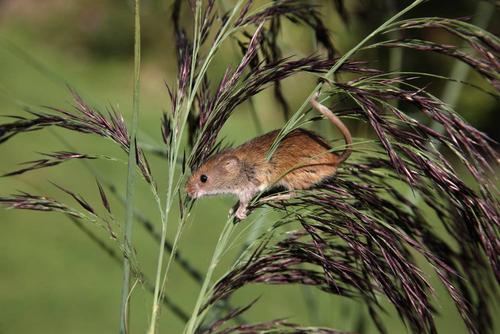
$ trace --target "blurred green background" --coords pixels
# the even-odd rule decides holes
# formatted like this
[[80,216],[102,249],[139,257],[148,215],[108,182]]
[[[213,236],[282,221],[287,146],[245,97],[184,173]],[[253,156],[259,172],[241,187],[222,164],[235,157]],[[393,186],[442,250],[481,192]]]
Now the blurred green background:
[[[71,85],[91,103],[102,108],[114,106],[129,119],[132,101],[132,42],[133,22],[131,1],[0,0],[0,116],[25,114],[22,108],[46,105],[70,108],[72,101],[65,84]],[[118,330],[121,286],[121,268],[65,217],[55,214],[8,210],[0,210],[0,333],[110,333]],[[170,109],[165,82],[175,84],[176,62],[170,14],[171,1],[143,0],[143,53],[141,106],[139,139],[142,144],[161,146],[159,123],[162,112]],[[362,304],[298,287],[275,287],[251,286],[243,289],[232,298],[231,304],[241,306],[260,296],[260,300],[248,313],[247,319],[256,321],[287,317],[293,322],[310,323],[348,330],[364,327],[367,333],[375,333]],[[19,163],[40,158],[36,153],[70,149],[57,137],[62,137],[79,152],[115,156],[120,162],[104,161],[91,162],[93,166],[123,193],[126,175],[126,156],[110,142],[88,135],[79,135],[59,130],[35,132],[18,136],[0,146],[0,174],[16,169]],[[0,180],[0,195],[6,195],[20,190],[54,197],[76,207],[75,203],[48,182],[54,182],[79,193],[99,208],[98,192],[93,176],[81,162],[73,161],[60,166]],[[198,202],[181,242],[180,252],[193,266],[204,272],[233,199],[212,198]],[[342,54],[389,16],[382,1],[349,0],[347,6],[350,20],[347,26],[334,11],[330,1],[325,1],[323,13],[336,47]],[[467,87],[461,94],[457,109],[469,122],[498,140],[498,105],[494,99]],[[172,300],[190,314],[200,286],[176,265],[170,275],[167,291]],[[411,15],[469,16],[474,14],[478,1],[429,1]],[[231,142],[240,143],[257,134],[246,105],[242,105],[230,120],[222,132]],[[404,52],[404,70],[427,70],[442,75],[448,75],[453,62],[449,58]],[[146,274],[152,278],[156,266],[158,246],[139,225],[135,225],[134,238],[139,261]],[[440,313],[438,328],[441,333],[465,333],[465,329],[448,297],[444,296],[441,286],[436,284],[438,299],[435,306]],[[131,318],[132,332],[144,332],[150,319],[151,295],[142,288],[134,289]],[[255,103],[265,131],[280,127],[284,119],[270,92],[266,91],[256,96]],[[286,22],[282,38],[297,53],[309,54],[315,52],[312,32]],[[292,79],[284,82],[285,93],[293,110],[297,109],[312,89],[315,80],[310,76],[300,76],[301,80]],[[143,214],[160,227],[159,218],[147,186],[138,181],[137,204]],[[211,71],[217,78],[229,64],[237,64],[237,56],[229,46],[221,51]],[[161,333],[179,333],[183,325],[169,310],[163,309]],[[164,184],[166,164],[158,156],[150,159],[154,175]],[[391,334],[407,332],[390,311],[385,320]],[[372,66],[386,66],[388,53],[371,54]],[[450,35],[429,31],[427,37],[445,43],[454,41]],[[124,217],[119,202],[113,198],[110,205],[118,220]],[[116,248],[101,227],[89,225],[90,229]],[[429,82],[429,90],[439,96],[443,89],[443,82]],[[317,309],[306,309],[304,298],[311,295],[316,299]],[[228,264],[244,241],[240,239],[225,259]],[[467,80],[485,86],[477,76],[471,75]],[[188,26],[191,16],[184,10],[183,22]],[[168,231],[171,238],[175,232],[173,224]],[[490,25],[490,30],[497,33],[498,25]]]

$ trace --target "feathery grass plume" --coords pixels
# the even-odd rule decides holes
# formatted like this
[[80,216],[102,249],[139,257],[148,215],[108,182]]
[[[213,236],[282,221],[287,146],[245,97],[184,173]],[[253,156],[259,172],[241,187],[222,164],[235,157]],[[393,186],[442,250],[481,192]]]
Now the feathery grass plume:
[[112,158],[104,156],[99,156],[80,153],[64,151],[57,151],[59,152],[47,153],[39,153],[47,158],[24,162],[23,165],[31,165],[2,175],[4,177],[19,175],[35,170],[50,167],[56,166],[64,162],[72,160],[84,159],[91,160],[102,158],[112,160]]
[[[0,125],[0,143],[4,142],[17,134],[32,131],[40,130],[47,127],[54,126],[85,134],[95,134],[110,139],[117,144],[127,153],[129,149],[130,145],[127,127],[122,116],[115,108],[111,107],[111,109],[106,117],[96,109],[85,102],[82,97],[72,90],[75,105],[74,106],[76,112],[70,112],[60,108],[50,107],[45,107],[54,113],[38,112],[27,110],[27,112],[33,116],[31,119],[21,117],[15,122]],[[152,183],[152,177],[149,164],[142,150],[136,146],[137,154],[137,165],[147,183]]]
[[[55,199],[45,196],[34,195],[24,192],[9,196],[0,196],[0,203],[8,208],[13,209],[63,213],[69,217],[87,221],[91,223],[95,223],[109,234],[110,237],[118,243],[119,239],[114,231],[114,218],[111,214],[107,217],[100,215],[94,207],[84,198],[80,195],[56,184],[51,183],[57,188],[71,197],[82,208],[87,212],[86,214],[75,209]],[[102,202],[103,206],[107,209],[106,202]]]
[[[500,212],[498,201],[494,199],[498,193],[488,175],[498,167],[498,156],[490,144],[491,140],[482,133],[472,127],[450,110],[440,101],[421,90],[410,90],[395,87],[390,84],[391,79],[376,81],[364,79],[350,84],[333,84],[339,89],[333,91],[337,94],[348,94],[361,108],[360,112],[371,125],[390,159],[393,168],[405,178],[410,187],[415,187],[424,175],[432,181],[431,188],[439,188],[459,211],[468,225],[468,230],[472,231],[488,256],[497,277],[500,269],[496,254],[500,251],[496,230],[499,226]],[[476,181],[480,189],[478,193],[469,188],[453,170],[448,161],[432,146],[426,145],[432,140],[437,140],[450,150],[467,168]],[[386,102],[395,99],[412,104],[426,116],[444,128],[444,134],[437,133]],[[413,169],[408,166],[403,157],[414,163]]]
[[[257,25],[266,20],[279,20],[282,16],[294,23],[309,27],[315,32],[316,40],[324,46],[328,53],[328,58],[333,58],[335,54],[335,49],[329,37],[329,33],[322,20],[319,11],[319,6],[299,0],[275,0],[263,9],[253,14],[248,15],[248,8],[242,10],[240,16],[234,25],[239,26],[244,26],[252,24]],[[278,44],[275,42],[268,45],[275,55],[280,54]],[[273,30],[274,35],[279,34],[279,24]],[[252,4],[250,0],[247,5]]]
[[[328,60],[334,58],[336,51],[329,37],[329,32],[322,21],[318,6],[313,4],[305,4],[300,1],[277,1],[275,0],[271,6],[245,18],[251,5],[252,1],[248,1],[235,24],[236,26],[245,25],[262,21],[269,18],[270,22],[268,33],[264,34],[260,42],[259,48],[263,58],[266,63],[274,63],[282,58],[283,52],[278,42],[278,36],[280,35],[282,26],[281,22],[282,18],[286,18],[292,23],[305,25],[312,29],[315,33],[316,39],[327,50],[328,56]],[[283,92],[280,80],[275,80],[273,86],[273,92],[276,99],[283,109],[285,120],[289,119],[290,107]],[[249,47],[243,41],[237,41],[244,55]],[[258,54],[255,60],[250,65],[253,71],[260,63]],[[336,6],[342,3],[339,1]],[[248,37],[250,35],[243,33]]]
[[206,329],[200,332],[200,334],[226,334],[235,333],[242,334],[265,333],[298,334],[306,334],[310,333],[321,334],[349,334],[347,333],[326,328],[314,327],[303,327],[299,325],[291,323],[285,320],[275,320],[253,324],[242,324],[230,327],[221,328],[227,321],[243,313],[255,304],[255,301],[246,306],[235,310],[224,317],[214,322]]
[[0,196],[0,203],[1,203],[11,209],[18,209],[39,211],[54,212],[58,212],[66,214],[73,217],[82,218],[85,216],[77,211],[69,207],[64,204],[59,202],[54,199],[44,196],[38,196],[23,192],[17,195],[5,196]]
[[500,90],[500,64],[498,57],[500,50],[500,39],[493,34],[464,21],[456,19],[438,18],[421,18],[405,20],[395,23],[387,28],[386,32],[397,30],[424,29],[436,29],[445,31],[453,35],[466,42],[470,48],[470,52],[464,51],[461,46],[445,45],[435,42],[419,39],[407,39],[383,41],[379,43],[369,46],[369,48],[375,47],[404,48],[412,49],[420,51],[435,52],[455,58],[467,64],[484,77],[498,90]]
[[13,122],[0,124],[0,143],[4,143],[16,135],[23,132],[34,131],[42,129],[46,127],[55,125],[62,126],[66,125],[67,127],[70,124],[65,118],[51,115],[49,114],[33,114],[33,112],[29,112],[37,117],[33,119],[28,119],[24,117],[16,116],[12,116],[9,118],[13,118],[18,119]]

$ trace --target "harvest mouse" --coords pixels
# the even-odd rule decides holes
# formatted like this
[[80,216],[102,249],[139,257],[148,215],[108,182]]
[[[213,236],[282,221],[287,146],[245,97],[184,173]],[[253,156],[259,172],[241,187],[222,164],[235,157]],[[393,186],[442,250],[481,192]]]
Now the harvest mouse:
[[186,192],[193,199],[208,195],[231,194],[239,198],[239,203],[235,215],[240,220],[246,218],[248,202],[259,192],[281,186],[290,191],[289,194],[275,196],[273,200],[290,198],[295,190],[308,189],[334,175],[338,166],[350,156],[352,140],[350,132],[340,119],[329,109],[317,101],[318,93],[310,101],[313,108],[331,121],[343,134],[346,144],[346,149],[339,155],[332,152],[329,144],[320,136],[310,131],[300,128],[293,130],[284,137],[269,161],[265,157],[280,130],[276,130],[255,138],[235,148],[228,149],[215,155],[202,164],[197,170],[193,172],[186,185]]

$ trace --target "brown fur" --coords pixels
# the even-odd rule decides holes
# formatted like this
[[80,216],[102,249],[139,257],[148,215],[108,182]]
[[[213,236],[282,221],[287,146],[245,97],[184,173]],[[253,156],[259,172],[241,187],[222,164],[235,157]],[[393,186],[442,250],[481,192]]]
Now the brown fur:
[[[281,142],[269,161],[265,158],[271,146],[280,131],[276,130],[255,138],[236,148],[227,150],[216,155],[204,163],[191,176],[186,186],[186,191],[190,197],[196,198],[208,195],[231,194],[236,195],[240,201],[236,216],[241,219],[246,218],[246,208],[251,198],[261,191],[278,186],[282,186],[290,191],[310,188],[335,174],[337,168],[350,154],[349,146],[340,156],[329,151],[331,148],[323,138],[307,130],[297,129],[287,135]],[[314,97],[311,101],[314,108],[325,115],[341,130],[344,135],[347,145],[351,145],[351,137],[349,132],[340,120],[327,108],[319,104]],[[207,175],[207,181],[203,182],[199,179],[203,175]]]

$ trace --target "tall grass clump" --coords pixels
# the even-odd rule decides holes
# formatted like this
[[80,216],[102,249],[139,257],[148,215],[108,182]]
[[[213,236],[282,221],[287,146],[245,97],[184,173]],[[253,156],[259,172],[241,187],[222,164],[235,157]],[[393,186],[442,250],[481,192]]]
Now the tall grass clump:
[[[171,9],[177,59],[177,82],[166,86],[171,102],[169,110],[159,117],[164,147],[151,153],[136,143],[140,89],[140,0],[135,1],[135,60],[132,122],[128,125],[118,110],[99,111],[72,89],[73,109],[50,107],[26,110],[26,115],[0,125],[0,144],[7,145],[13,136],[54,128],[97,136],[118,145],[128,157],[127,191],[125,197],[92,166],[92,159],[117,160],[113,157],[85,154],[76,148],[49,153],[3,176],[11,177],[76,160],[83,161],[97,180],[96,193],[104,211],[72,190],[56,186],[74,199],[79,209],[49,197],[24,192],[0,197],[0,202],[9,208],[59,212],[67,216],[115,260],[122,251],[124,273],[120,333],[128,332],[128,304],[133,295],[130,282],[134,279],[153,293],[147,333],[159,333],[162,304],[185,322],[184,333],[341,333],[334,329],[293,323],[284,319],[262,319],[256,323],[245,320],[246,311],[261,303],[256,299],[237,306],[229,299],[234,293],[253,284],[311,286],[328,294],[356,300],[366,306],[372,322],[381,333],[389,333],[382,316],[389,305],[412,333],[436,333],[436,293],[428,277],[433,274],[444,287],[470,333],[493,333],[492,304],[498,296],[500,273],[499,204],[495,173],[500,166],[495,142],[461,118],[448,99],[433,95],[424,83],[442,80],[453,82],[455,89],[470,85],[499,101],[499,38],[486,30],[463,19],[439,17],[411,17],[414,7],[432,6],[432,1],[415,0],[397,12],[395,2],[387,2],[395,12],[347,52],[340,52],[330,37],[321,8],[328,5],[304,0],[234,1],[230,7],[225,1],[206,0],[174,1]],[[179,245],[196,204],[185,196],[184,184],[191,171],[227,146],[218,135],[237,108],[268,88],[273,91],[281,110],[286,121],[268,155],[269,159],[286,134],[301,126],[314,126],[317,115],[309,115],[309,98],[292,114],[282,81],[300,75],[311,75],[318,83],[309,89],[310,96],[319,91],[323,103],[352,124],[362,124],[369,130],[352,145],[353,156],[328,180],[285,201],[265,201],[266,193],[260,194],[251,202],[251,211],[278,213],[250,238],[231,265],[221,268],[222,259],[248,229],[249,219],[236,224],[232,216],[222,220],[223,227],[206,270],[196,268],[180,254]],[[405,71],[400,59],[402,52],[421,52],[449,57],[458,63],[464,63],[485,81],[479,86],[433,73]],[[171,267],[175,261],[200,284],[192,310],[187,313],[169,298]],[[281,42],[284,20],[311,30],[319,46],[313,55],[295,55]],[[135,220],[157,241],[156,272],[146,274],[135,257],[132,229]],[[134,202],[134,177],[137,172],[148,187],[158,209],[159,221],[148,221]],[[219,77],[211,70],[222,48],[227,45],[242,52],[237,64],[230,64]],[[364,54],[396,48],[389,68],[365,61]],[[442,31],[454,36],[460,44],[451,46],[423,38],[422,30]],[[113,193],[124,206],[125,218],[122,225],[111,208],[107,193]],[[148,157],[159,151],[167,167],[153,172]],[[345,22],[349,19],[343,1],[331,2]],[[115,241],[116,250],[100,240],[103,232]],[[88,229],[87,222],[98,224],[102,231]],[[166,175],[166,185],[158,183],[160,174]],[[183,23],[184,11],[193,19]]]

